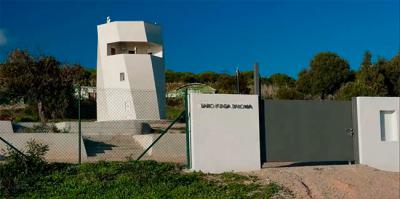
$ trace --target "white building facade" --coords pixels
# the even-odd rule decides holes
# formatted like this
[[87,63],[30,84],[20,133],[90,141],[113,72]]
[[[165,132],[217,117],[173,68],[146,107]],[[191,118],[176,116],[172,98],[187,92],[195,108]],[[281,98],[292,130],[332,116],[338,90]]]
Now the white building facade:
[[160,26],[146,23],[141,21],[135,22],[108,22],[105,24],[98,25],[97,80],[97,121],[130,120],[157,120],[165,118],[165,70],[163,56],[163,45]]
[[357,105],[357,116],[358,138],[359,162],[378,169],[389,171],[400,172],[400,97],[356,97]]

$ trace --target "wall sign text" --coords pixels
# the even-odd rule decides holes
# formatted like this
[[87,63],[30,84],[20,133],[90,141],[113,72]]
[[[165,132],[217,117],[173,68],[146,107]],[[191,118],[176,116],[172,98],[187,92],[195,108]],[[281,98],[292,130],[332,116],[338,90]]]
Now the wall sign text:
[[207,103],[203,103],[199,106],[203,109],[253,109],[253,106],[250,104],[217,104]]

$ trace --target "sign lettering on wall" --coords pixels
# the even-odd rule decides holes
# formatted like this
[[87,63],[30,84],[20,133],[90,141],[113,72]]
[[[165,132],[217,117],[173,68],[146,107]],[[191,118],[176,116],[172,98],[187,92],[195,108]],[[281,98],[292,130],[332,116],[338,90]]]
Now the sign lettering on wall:
[[189,121],[190,157],[191,169],[195,171],[201,171],[209,173],[219,173],[233,171],[249,171],[261,169],[260,154],[260,148],[259,113],[258,102],[259,98],[257,95],[207,94],[198,94],[190,93],[189,100],[190,114]]
[[219,104],[205,103],[201,103],[200,106],[203,109],[253,109],[253,106],[250,104]]

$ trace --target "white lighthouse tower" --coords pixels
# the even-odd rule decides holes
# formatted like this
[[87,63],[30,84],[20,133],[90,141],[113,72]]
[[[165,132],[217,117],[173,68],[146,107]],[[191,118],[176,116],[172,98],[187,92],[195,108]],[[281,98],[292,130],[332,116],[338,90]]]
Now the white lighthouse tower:
[[131,22],[111,22],[107,17],[107,23],[98,25],[97,80],[97,121],[104,121],[127,120],[156,120],[165,118],[165,72],[163,56],[163,46],[160,26],[139,21]]

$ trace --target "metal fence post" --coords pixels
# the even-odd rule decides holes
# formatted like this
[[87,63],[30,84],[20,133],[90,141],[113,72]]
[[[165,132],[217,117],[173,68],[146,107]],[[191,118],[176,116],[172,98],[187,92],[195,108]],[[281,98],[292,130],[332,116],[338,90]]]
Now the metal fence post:
[[78,154],[78,163],[81,164],[81,150],[82,140],[81,123],[81,86],[82,85],[78,84]]
[[237,94],[240,94],[240,75],[239,68],[237,68],[236,71],[236,90]]
[[157,143],[169,130],[169,129],[183,117],[185,113],[183,110],[176,119],[164,130],[162,132],[149,146],[149,148],[148,146],[136,160],[138,161],[141,160],[142,157]]
[[260,87],[260,81],[259,68],[258,63],[255,63],[254,68],[253,74],[254,78],[253,76],[254,82],[254,94],[257,95],[261,96]]
[[188,91],[186,88],[185,93],[185,106],[184,104],[185,108],[185,120],[186,126],[185,124],[186,140],[186,150],[187,164],[187,168],[191,169],[190,152],[190,134],[189,129],[190,131],[189,124],[189,112],[188,95]]

